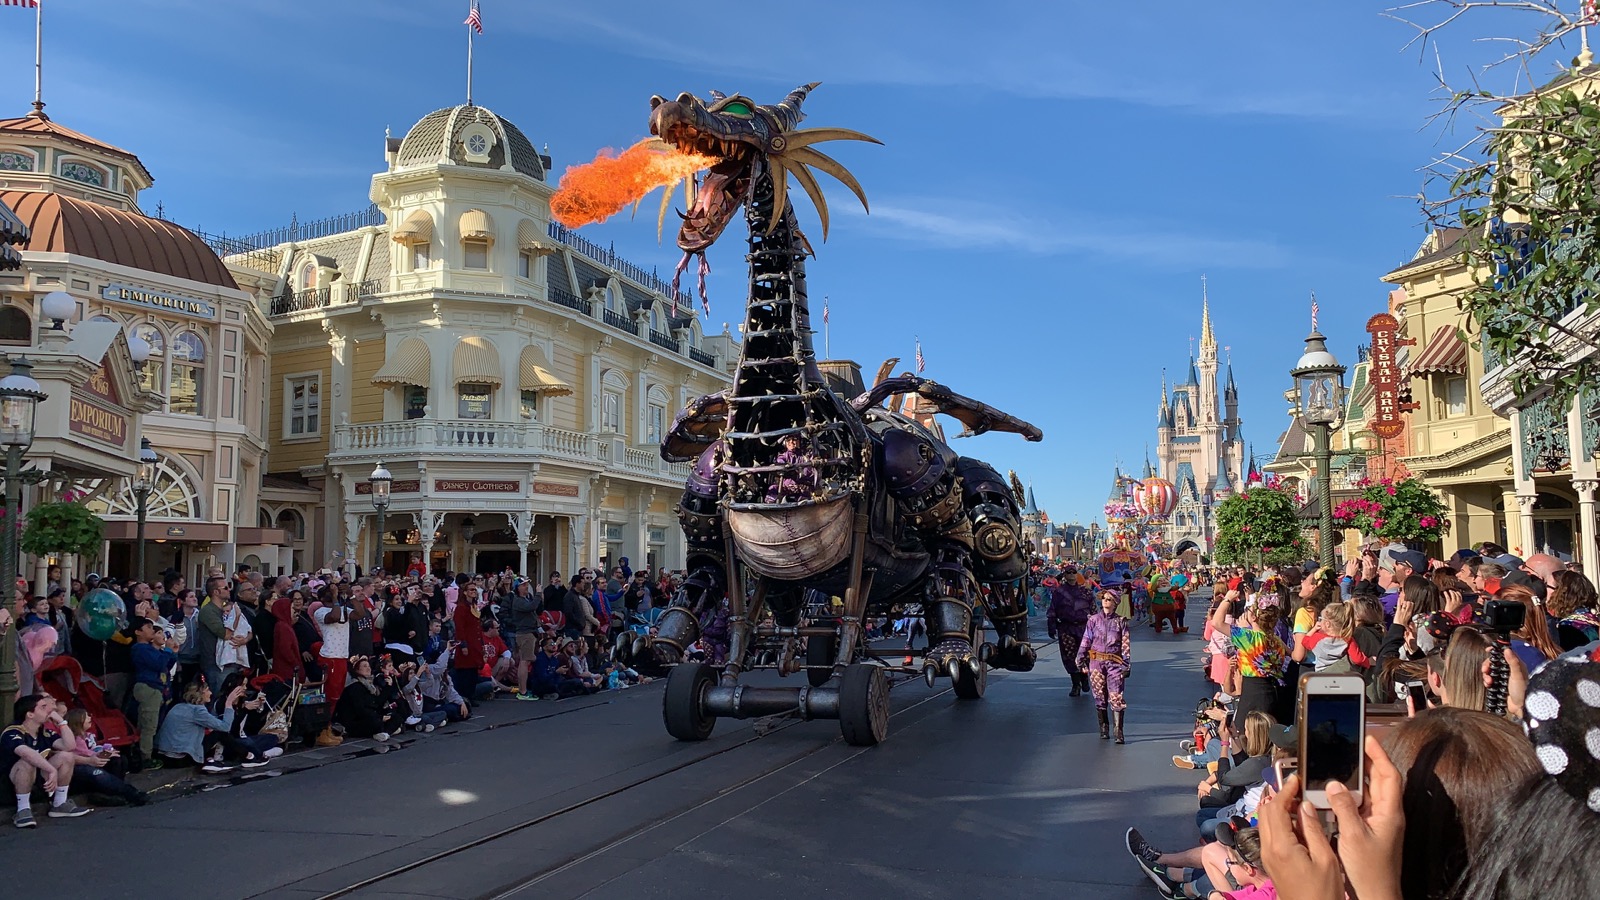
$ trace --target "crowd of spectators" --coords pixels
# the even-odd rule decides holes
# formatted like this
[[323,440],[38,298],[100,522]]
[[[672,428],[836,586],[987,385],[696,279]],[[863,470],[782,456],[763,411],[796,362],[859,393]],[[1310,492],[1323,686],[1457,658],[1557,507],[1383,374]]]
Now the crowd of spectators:
[[[1340,572],[1315,567],[1218,571],[1206,629],[1206,671],[1216,691],[1197,708],[1195,733],[1172,759],[1177,767],[1205,772],[1197,787],[1196,838],[1188,848],[1162,851],[1134,827],[1126,832],[1129,852],[1163,897],[1210,897],[1228,900],[1425,900],[1600,896],[1600,873],[1570,855],[1600,828],[1600,613],[1592,581],[1554,556],[1539,554],[1524,560],[1491,543],[1441,561],[1400,545],[1370,549]],[[1365,680],[1368,703],[1364,793],[1330,782],[1326,817],[1306,804],[1294,768],[1300,742],[1295,723],[1298,677],[1312,671],[1360,675]],[[1522,623],[1500,619],[1502,603],[1524,604]]]
[[[181,765],[216,774],[264,766],[293,746],[335,746],[348,739],[389,740],[403,731],[426,733],[472,717],[475,705],[500,697],[522,701],[553,700],[631,687],[661,674],[653,653],[632,651],[653,631],[653,612],[665,606],[682,576],[627,568],[581,569],[568,580],[553,572],[543,587],[511,573],[426,575],[416,560],[402,575],[375,569],[362,578],[329,571],[272,577],[242,565],[231,577],[214,568],[203,585],[190,586],[181,574],[169,573],[158,583],[119,583],[93,575],[61,585],[55,570],[46,597],[32,597],[21,580],[13,607],[0,610],[0,639],[16,641],[20,692],[0,753],[17,793],[16,826],[33,828],[32,797],[36,790],[50,795],[50,817],[82,815],[66,792],[89,792],[96,804],[148,802],[124,777],[132,773]],[[97,639],[89,613],[110,591],[117,627]],[[716,654],[716,646],[691,647],[698,659]]]

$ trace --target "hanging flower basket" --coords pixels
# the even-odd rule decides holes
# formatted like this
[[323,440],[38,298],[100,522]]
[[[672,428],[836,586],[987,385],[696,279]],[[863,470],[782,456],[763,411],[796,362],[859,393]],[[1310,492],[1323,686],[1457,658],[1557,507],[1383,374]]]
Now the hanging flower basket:
[[23,551],[36,556],[59,554],[91,555],[100,551],[104,538],[104,522],[81,502],[71,501],[39,503],[26,513],[20,544]]
[[1441,541],[1451,528],[1447,510],[1442,501],[1419,478],[1410,477],[1400,480],[1363,481],[1357,484],[1362,490],[1361,496],[1338,503],[1332,511],[1335,525],[1356,529],[1369,536],[1392,542],[1428,542]]

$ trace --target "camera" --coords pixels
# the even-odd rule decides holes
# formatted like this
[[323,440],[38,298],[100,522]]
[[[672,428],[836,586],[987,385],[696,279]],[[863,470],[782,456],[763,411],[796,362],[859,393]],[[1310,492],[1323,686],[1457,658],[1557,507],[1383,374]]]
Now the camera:
[[1485,605],[1482,619],[1484,630],[1499,635],[1508,635],[1523,628],[1526,620],[1526,605],[1520,601],[1490,600]]

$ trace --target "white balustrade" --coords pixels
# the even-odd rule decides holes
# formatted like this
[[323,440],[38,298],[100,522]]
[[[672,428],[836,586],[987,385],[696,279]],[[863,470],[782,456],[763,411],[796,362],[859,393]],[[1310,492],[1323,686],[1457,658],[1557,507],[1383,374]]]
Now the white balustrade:
[[391,464],[409,454],[440,453],[472,458],[536,459],[540,457],[555,457],[634,474],[680,482],[688,477],[691,463],[666,464],[651,449],[624,447],[618,458],[613,458],[614,448],[621,444],[614,436],[603,436],[532,423],[506,423],[481,420],[441,420],[419,419],[396,423],[348,424],[336,426],[333,456],[383,458]]

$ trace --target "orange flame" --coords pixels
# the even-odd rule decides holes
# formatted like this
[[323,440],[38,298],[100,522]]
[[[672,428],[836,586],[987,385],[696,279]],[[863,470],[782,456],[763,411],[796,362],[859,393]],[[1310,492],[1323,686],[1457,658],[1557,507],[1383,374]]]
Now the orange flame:
[[675,184],[716,163],[716,158],[672,149],[662,150],[640,144],[629,148],[619,155],[609,148],[601,150],[594,161],[580,166],[569,167],[562,177],[551,202],[552,216],[565,227],[573,228],[605,220],[643,197],[656,188]]

